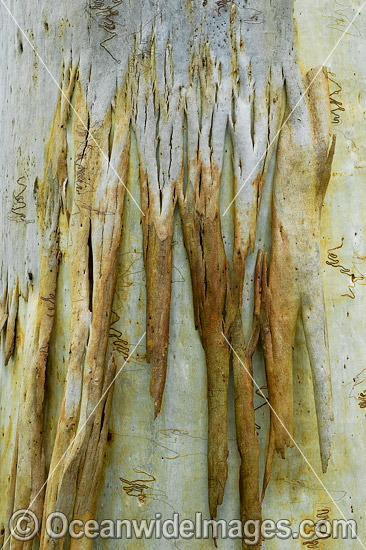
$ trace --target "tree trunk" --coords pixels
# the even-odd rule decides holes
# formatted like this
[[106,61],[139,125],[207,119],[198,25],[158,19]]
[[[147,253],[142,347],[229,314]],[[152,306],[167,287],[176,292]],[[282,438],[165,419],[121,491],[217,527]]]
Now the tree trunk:
[[[10,550],[104,548],[115,541],[50,535],[47,519],[57,511],[69,520],[140,519],[179,512],[181,520],[201,511],[206,519],[223,518],[262,523],[262,517],[294,516],[282,480],[289,475],[294,508],[297,497],[319,489],[331,502],[342,488],[331,484],[340,464],[334,434],[333,392],[339,396],[339,374],[332,375],[332,351],[327,338],[344,330],[333,315],[327,316],[329,301],[323,287],[324,235],[332,228],[326,194],[338,150],[336,139],[340,89],[326,66],[330,57],[297,53],[293,0],[154,2],[147,0],[91,0],[79,6],[74,2],[38,2],[35,10],[22,0],[0,6],[2,58],[0,68],[2,203],[0,286],[1,367],[0,412],[2,431],[0,474],[4,497],[0,506],[0,547]],[[20,510],[36,518],[38,535],[27,541],[12,534],[8,519]],[[329,276],[345,274],[351,278],[351,295],[342,295],[344,311],[355,294],[355,285],[364,279],[340,264],[334,251],[328,258]],[[162,546],[208,548],[211,542],[194,538],[192,542],[162,540]],[[251,545],[248,532],[240,541],[221,541],[244,549],[266,547],[259,535]],[[300,14],[306,3],[299,0],[300,35],[312,52],[311,34]],[[150,540],[123,540],[124,547],[153,547]],[[312,463],[296,458],[294,446],[306,449]],[[313,509],[298,509],[298,517],[313,517]],[[335,43],[340,29],[330,24],[329,32]],[[363,404],[354,382],[350,395]],[[335,404],[338,417],[348,400]],[[309,10],[316,19],[316,1],[311,0]],[[276,455],[288,459],[287,473]],[[315,400],[298,396],[311,389]],[[345,427],[335,428],[345,441]],[[324,209],[329,215],[321,226]]]

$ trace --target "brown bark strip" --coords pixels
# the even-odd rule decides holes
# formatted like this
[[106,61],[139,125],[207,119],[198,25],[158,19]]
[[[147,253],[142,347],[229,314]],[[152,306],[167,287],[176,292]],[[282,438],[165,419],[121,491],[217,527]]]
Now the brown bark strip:
[[229,271],[221,235],[221,223],[218,215],[212,220],[196,211],[192,205],[182,206],[181,212],[183,227],[184,240],[190,264],[195,308],[198,321],[198,327],[206,356],[207,376],[208,414],[208,454],[209,500],[211,517],[217,517],[217,506],[222,503],[227,474],[227,397],[229,370],[229,351],[222,333],[226,332],[225,321],[226,300],[229,290]]
[[165,240],[160,241],[153,223],[146,228],[145,243],[146,288],[146,297],[147,301],[146,310],[147,323],[146,338],[147,361],[152,363],[152,370],[150,384],[150,393],[154,400],[154,419],[160,413],[166,378],[168,352],[171,287],[172,259],[172,235],[168,235]]
[[[182,185],[177,186],[179,206],[182,222],[184,242],[190,266],[196,327],[199,331],[206,357],[208,412],[208,470],[209,508],[212,519],[217,516],[217,507],[222,503],[228,470],[227,459],[228,455],[227,432],[227,408],[230,352],[223,334],[228,337],[229,329],[226,323],[227,309],[230,299],[230,275],[221,230],[219,191],[221,182],[226,122],[225,104],[230,96],[228,89],[228,81],[222,81],[222,87],[216,85],[220,78],[219,64],[212,61],[208,47],[202,47],[197,65],[191,71],[195,75],[187,94],[187,161],[188,169],[186,190]],[[198,78],[201,89],[200,107],[197,100]]]
[[14,351],[16,332],[16,323],[18,311],[19,299],[19,290],[18,283],[16,283],[13,289],[8,298],[9,302],[8,308],[9,312],[7,318],[3,315],[3,323],[7,319],[6,329],[5,344],[5,365],[7,365]]
[[[267,254],[264,254],[262,269],[261,290],[260,319],[260,332],[261,340],[264,356],[267,382],[269,393],[268,401],[272,406],[273,394],[276,390],[275,366],[274,363],[272,338],[270,325],[271,305],[271,298],[268,286],[267,259]],[[275,441],[274,437],[275,433],[274,419],[275,415],[271,407],[270,410],[270,426],[269,437],[266,461],[263,483],[261,500],[263,501],[267,487],[269,483],[271,475],[275,448]]]
[[[238,448],[241,460],[240,469],[240,500],[241,520],[244,524],[247,520],[261,520],[261,504],[259,490],[259,444],[255,424],[255,414],[253,396],[253,372],[252,357],[255,351],[260,332],[260,325],[259,321],[260,315],[261,291],[261,266],[262,250],[258,251],[254,279],[254,303],[252,328],[250,337],[246,346],[243,332],[241,308],[236,310],[235,289],[233,293],[233,303],[235,315],[230,331],[231,345],[235,351],[232,355],[234,379],[236,431]],[[243,271],[244,266],[234,265],[234,281]],[[261,545],[260,541],[257,545],[247,546],[243,540],[243,550],[250,548],[260,549]],[[234,289],[242,288],[242,284],[237,285],[233,282]],[[242,291],[236,298],[241,300]]]
[[159,70],[160,60],[156,56],[155,38],[151,37],[149,46],[151,54],[151,73],[146,74],[146,67],[142,72],[136,57],[136,84],[133,89],[136,103],[134,125],[139,150],[141,203],[144,214],[142,219],[144,259],[146,275],[146,339],[147,359],[152,365],[150,384],[150,393],[154,401],[154,419],[160,413],[166,379],[168,352],[171,291],[173,222],[176,199],[175,187],[183,177],[183,108],[182,91],[175,82],[172,55],[172,49],[169,39],[165,45],[164,70]]
[[[273,198],[272,249],[269,284],[271,298],[270,323],[273,347],[274,375],[272,385],[271,404],[293,438],[292,350],[294,342],[297,316],[301,310],[312,372],[317,413],[322,467],[325,472],[328,464],[333,428],[332,397],[326,321],[321,270],[320,239],[320,218],[323,199],[328,185],[336,140],[331,138],[331,121],[328,84],[325,68],[309,70],[305,80],[305,87],[314,79],[305,99],[286,123],[280,134]],[[273,418],[275,448],[284,456],[285,447],[294,444],[278,420]],[[286,80],[288,105],[287,114],[296,100],[296,81]]]
[[[272,248],[269,283],[270,293],[272,297],[270,315],[270,327],[272,338],[274,365],[273,379],[269,378],[268,385],[271,404],[277,414],[273,419],[276,449],[285,459],[285,448],[293,446],[294,428],[292,359],[299,302],[294,287],[293,267],[287,233],[279,222],[276,208],[273,205],[272,220]],[[283,425],[288,429],[284,430]]]

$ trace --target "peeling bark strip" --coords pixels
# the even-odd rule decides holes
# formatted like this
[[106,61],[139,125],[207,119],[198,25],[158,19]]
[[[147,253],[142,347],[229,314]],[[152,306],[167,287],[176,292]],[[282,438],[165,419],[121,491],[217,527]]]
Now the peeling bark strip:
[[[147,285],[146,327],[147,337],[147,360],[152,362],[152,370],[150,386],[150,392],[154,400],[154,418],[160,413],[166,377],[169,334],[172,258],[173,217],[176,200],[175,185],[182,178],[183,154],[183,105],[179,91],[172,80],[170,47],[167,47],[164,72],[161,76],[163,82],[158,82],[163,91],[159,93],[159,86],[154,86],[153,78],[158,77],[139,73],[137,68],[135,130],[139,149],[141,185],[141,202],[144,213],[143,224],[144,257]],[[154,43],[150,47],[154,51]]]
[[[109,423],[112,407],[113,391],[113,387],[110,387],[115,377],[116,369],[114,354],[112,354],[108,366],[103,385],[102,392],[103,398],[95,411],[93,427],[90,436],[85,452],[81,460],[75,498],[74,511],[74,518],[81,519],[84,523],[91,519],[95,520],[99,493],[99,488],[107,441]],[[70,550],[91,550],[93,546],[93,541],[85,537],[81,540],[72,539],[70,543]]]
[[[260,331],[261,277],[261,266],[262,250],[258,251],[254,279],[254,301],[252,331],[246,346],[245,343],[241,316],[238,310],[234,310],[236,314],[230,330],[231,345],[236,352],[232,354],[233,364],[235,400],[236,433],[239,453],[241,458],[240,473],[240,500],[241,520],[244,524],[249,520],[261,520],[261,504],[259,492],[259,445],[255,423],[253,372],[252,357],[254,353],[259,339]],[[261,545],[260,541],[257,545],[248,546],[243,542],[243,550],[250,548],[259,549]],[[234,307],[237,302],[233,301]]]
[[[19,409],[17,441],[17,466],[14,493],[14,512],[21,509],[31,509],[41,521],[43,504],[45,473],[45,465],[43,443],[43,412],[44,390],[49,342],[53,325],[59,256],[59,216],[61,204],[61,187],[67,176],[66,161],[67,148],[66,141],[66,123],[69,113],[69,107],[60,96],[55,114],[51,136],[48,144],[44,178],[39,190],[37,200],[37,210],[42,238],[42,247],[38,295],[30,295],[28,302],[28,317],[24,348],[21,394],[22,399]],[[63,89],[66,97],[70,98],[74,87],[75,72],[69,68],[64,70]],[[10,546],[12,550],[32,548],[32,541],[23,542],[11,539]]]
[[[264,254],[262,269],[261,288],[260,321],[260,334],[263,352],[264,354],[267,383],[269,390],[269,397],[268,401],[272,406],[273,394],[276,390],[275,367],[274,363],[272,338],[270,325],[271,305],[271,298],[268,285],[267,254]],[[270,479],[271,475],[275,448],[274,413],[271,407],[270,412],[270,428],[265,470],[264,474],[261,501],[263,501]]]
[[192,205],[184,205],[181,212],[182,217],[184,238],[190,263],[196,319],[206,356],[207,374],[208,420],[208,457],[209,499],[210,513],[212,517],[217,517],[217,506],[222,503],[228,470],[227,463],[228,450],[227,443],[227,397],[229,373],[229,362],[230,354],[222,333],[225,329],[226,296],[229,290],[229,277],[228,266],[222,241],[220,220],[217,215],[212,221],[196,211]]
[[3,294],[3,297],[0,310],[0,339],[2,336],[3,330],[6,323],[8,317],[7,308],[7,291],[5,290]]
[[164,241],[160,241],[153,223],[146,228],[145,244],[145,262],[147,278],[147,299],[146,314],[147,318],[146,351],[147,362],[152,361],[152,369],[150,385],[150,393],[154,400],[154,418],[160,413],[166,377],[169,336],[169,327],[172,265],[172,235],[168,236]]
[[[114,107],[115,119],[110,109],[94,134],[94,142],[86,131],[81,132],[79,120],[74,119],[73,135],[75,148],[81,151],[75,164],[75,185],[69,233],[70,281],[72,310],[69,361],[65,389],[50,469],[51,476],[48,482],[43,517],[41,548],[49,548],[50,540],[45,530],[45,518],[56,510],[60,510],[70,518],[86,519],[95,518],[99,482],[101,474],[111,407],[112,392],[99,401],[114,377],[115,365],[113,355],[106,371],[105,363],[117,268],[117,259],[122,227],[122,215],[125,189],[123,183],[127,175],[129,148],[130,103],[126,88],[127,84],[115,94]],[[92,120],[78,80],[75,95],[76,111],[88,127],[92,127]],[[91,548],[92,540],[84,539],[81,548]],[[64,539],[55,542],[53,547],[62,549],[65,543]],[[109,147],[111,166],[102,153]],[[119,179],[111,167],[117,170]]]
[[147,35],[144,40],[150,53],[148,61],[150,71],[140,67],[138,50],[135,51],[135,78],[134,91],[135,109],[134,126],[139,150],[140,168],[141,203],[144,215],[142,219],[143,233],[144,258],[146,274],[146,337],[147,361],[152,363],[150,393],[154,400],[154,418],[158,415],[161,409],[166,377],[168,352],[172,264],[173,217],[176,200],[175,186],[183,177],[183,110],[182,91],[178,85],[179,81],[174,73],[174,63],[170,41],[174,39],[168,35],[167,41],[164,45],[164,54],[158,53],[160,34],[164,37],[165,31],[156,20],[151,36]]
[[[230,275],[221,232],[219,193],[221,180],[226,122],[226,111],[224,107],[228,103],[227,80],[219,88],[218,83],[221,76],[219,62],[211,58],[208,48],[202,48],[197,66],[194,70],[197,76],[187,94],[187,125],[188,139],[187,156],[188,160],[187,189],[184,191],[182,184],[178,189],[178,197],[183,229],[184,241],[188,256],[191,274],[196,327],[199,331],[206,356],[208,409],[208,461],[209,505],[211,517],[217,517],[217,506],[222,503],[228,470],[227,461],[228,454],[227,437],[227,393],[228,389],[230,352],[222,333],[227,334],[226,320],[227,308],[230,298]],[[199,84],[201,91],[200,104],[197,103],[197,88]]]
[[[307,101],[300,104],[296,113],[289,118],[281,132],[278,149],[277,165],[274,185],[272,235],[272,252],[269,283],[270,303],[270,328],[272,336],[274,369],[269,368],[269,382],[270,402],[293,438],[292,350],[294,343],[297,316],[301,310],[312,372],[319,433],[322,468],[326,471],[329,458],[333,428],[332,396],[326,320],[321,270],[320,241],[320,222],[321,208],[329,180],[336,139],[331,139],[331,118],[326,68],[316,68],[308,71],[304,84],[305,88],[315,79],[307,94]],[[283,455],[286,447],[294,444],[278,420],[272,416],[275,448]],[[296,98],[292,97],[287,86],[288,102],[287,114],[291,111]]]

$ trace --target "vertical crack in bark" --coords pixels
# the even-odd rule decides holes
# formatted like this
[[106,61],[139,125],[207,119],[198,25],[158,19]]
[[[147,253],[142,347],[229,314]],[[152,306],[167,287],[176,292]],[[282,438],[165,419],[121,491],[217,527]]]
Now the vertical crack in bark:
[[14,287],[8,298],[8,315],[3,314],[3,320],[4,325],[6,321],[5,344],[5,365],[7,365],[10,359],[13,354],[15,345],[16,329],[16,322],[18,313],[19,299],[19,287],[17,282]]

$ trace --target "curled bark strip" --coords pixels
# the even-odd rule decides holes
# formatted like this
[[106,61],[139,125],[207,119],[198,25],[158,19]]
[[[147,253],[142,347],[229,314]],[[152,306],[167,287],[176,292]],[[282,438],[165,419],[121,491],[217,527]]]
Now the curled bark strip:
[[19,292],[18,283],[16,283],[9,297],[9,303],[8,308],[9,312],[7,317],[3,314],[3,322],[7,321],[6,327],[5,346],[5,365],[7,365],[10,359],[13,354],[15,345],[16,329],[16,323],[18,311],[19,299]]
[[[332,397],[326,321],[321,270],[320,239],[320,218],[323,199],[328,185],[336,138],[331,138],[331,121],[328,84],[325,67],[309,70],[305,82],[306,86],[315,79],[307,94],[307,102],[300,106],[299,111],[291,116],[282,130],[279,142],[273,201],[272,242],[272,252],[269,283],[271,298],[270,325],[272,335],[276,390],[272,392],[272,405],[293,438],[292,353],[298,314],[301,310],[313,378],[314,391],[318,423],[322,467],[325,472],[329,458],[333,428]],[[274,419],[275,447],[283,456],[286,446],[292,445],[292,441],[278,421]],[[289,109],[296,96],[294,88],[299,88],[298,82],[286,82]]]

